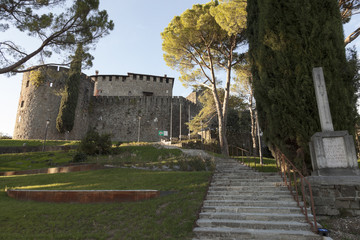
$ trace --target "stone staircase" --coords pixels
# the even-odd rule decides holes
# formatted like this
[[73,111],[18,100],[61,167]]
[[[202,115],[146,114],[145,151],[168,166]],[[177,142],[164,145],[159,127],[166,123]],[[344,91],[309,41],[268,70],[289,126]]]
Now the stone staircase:
[[212,240],[249,239],[284,239],[288,240],[297,239],[322,239],[322,237],[310,231],[310,226],[305,220],[304,216],[290,194],[287,188],[283,185],[282,180],[278,174],[274,173],[260,173],[231,159],[218,159],[216,162],[216,169],[199,217],[197,223],[197,227],[193,230],[196,236],[195,240],[214,239]]

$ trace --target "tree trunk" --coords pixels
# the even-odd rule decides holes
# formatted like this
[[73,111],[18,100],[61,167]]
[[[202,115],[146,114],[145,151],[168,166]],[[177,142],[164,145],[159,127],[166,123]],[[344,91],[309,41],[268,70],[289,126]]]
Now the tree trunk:
[[252,146],[251,153],[255,155],[256,149],[256,130],[254,118],[253,107],[253,92],[251,86],[250,89],[249,106],[250,104],[249,109],[251,121],[251,132]]

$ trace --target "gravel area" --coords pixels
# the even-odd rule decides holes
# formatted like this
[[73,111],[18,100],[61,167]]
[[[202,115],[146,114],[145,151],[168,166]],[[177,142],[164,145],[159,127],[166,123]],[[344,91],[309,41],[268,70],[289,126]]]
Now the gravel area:
[[330,230],[330,237],[335,240],[360,240],[360,216],[356,216],[358,217],[338,217],[324,218],[319,221],[323,226],[325,228],[329,230]]

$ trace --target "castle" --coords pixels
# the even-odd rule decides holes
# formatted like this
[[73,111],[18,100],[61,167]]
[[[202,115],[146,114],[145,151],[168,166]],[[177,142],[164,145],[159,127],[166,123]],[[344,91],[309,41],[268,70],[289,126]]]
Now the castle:
[[199,107],[196,101],[196,92],[190,94],[187,98],[181,97],[173,97],[172,92],[175,79],[170,77],[130,73],[126,75],[100,75],[96,71],[96,75],[90,76],[82,74],[79,86],[79,92],[73,130],[65,133],[59,133],[56,127],[56,120],[59,110],[62,93],[69,69],[60,67],[49,67],[42,71],[45,77],[39,86],[31,82],[31,72],[24,72],[18,108],[13,139],[43,139],[46,133],[47,139],[58,140],[80,140],[89,129],[94,129],[100,133],[111,133],[113,141],[158,141],[162,139],[168,139],[172,137],[187,136],[189,132],[186,123],[199,112]]

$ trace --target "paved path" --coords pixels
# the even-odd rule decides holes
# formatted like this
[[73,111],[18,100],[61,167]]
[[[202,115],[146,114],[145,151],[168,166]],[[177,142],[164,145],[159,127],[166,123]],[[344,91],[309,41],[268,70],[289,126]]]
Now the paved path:
[[197,227],[193,230],[196,235],[196,240],[245,239],[282,239],[286,240],[299,239],[322,239],[322,237],[311,232],[309,224],[305,222],[305,218],[287,189],[282,183],[282,179],[275,173],[260,173],[231,159],[216,159],[216,169],[199,217],[197,223]]

